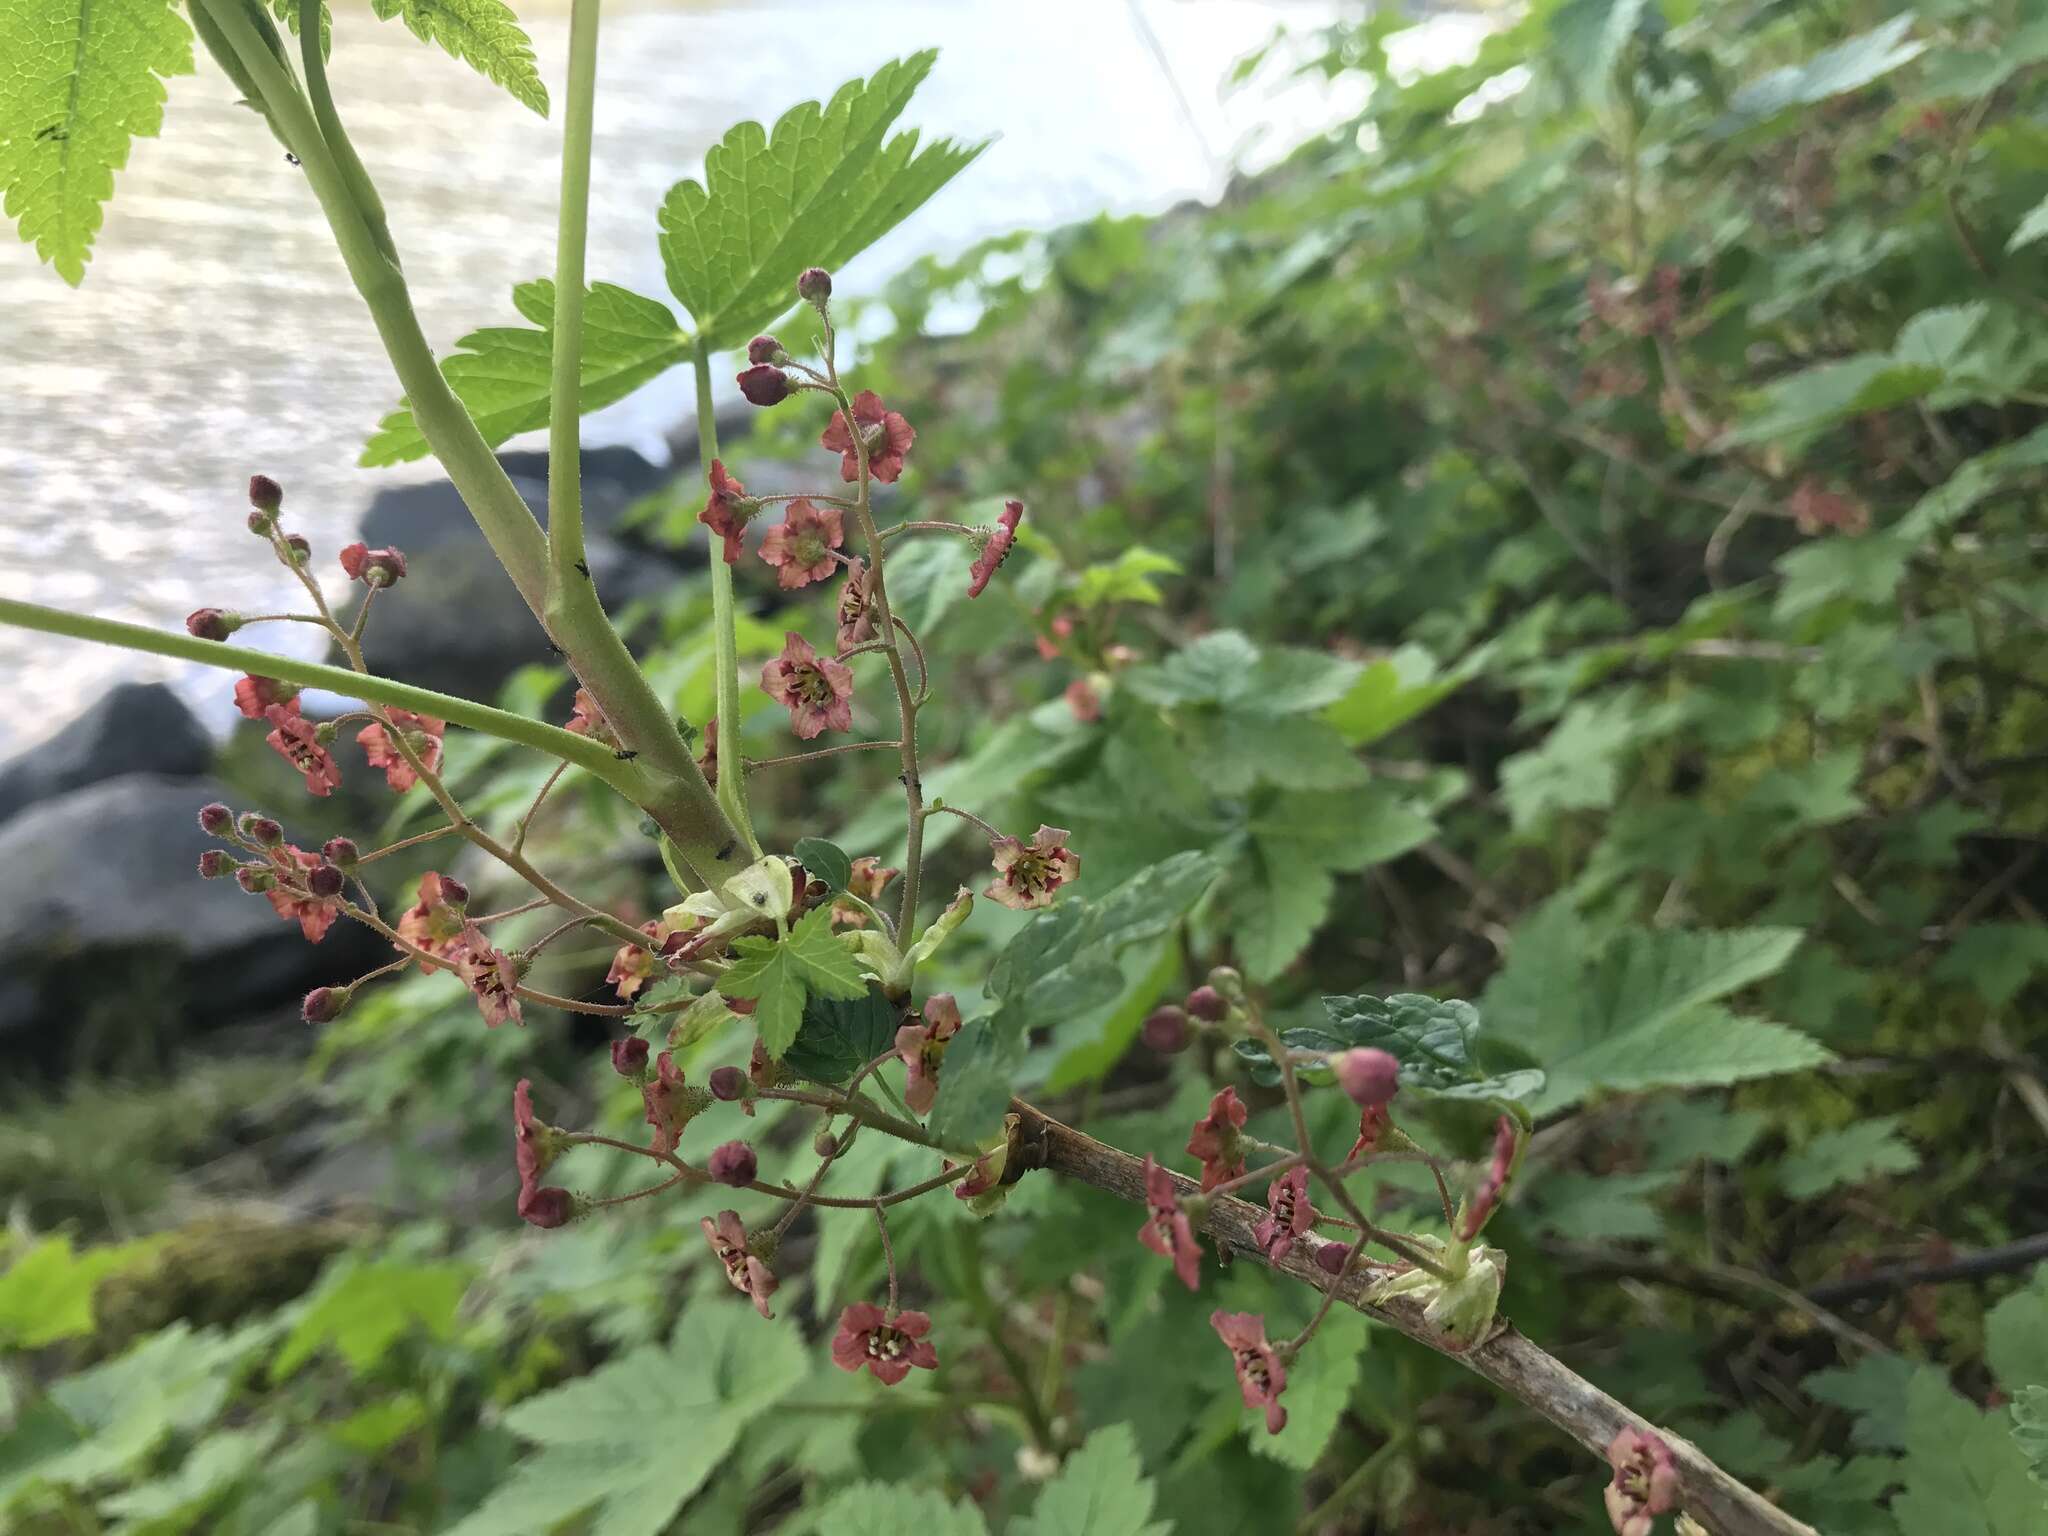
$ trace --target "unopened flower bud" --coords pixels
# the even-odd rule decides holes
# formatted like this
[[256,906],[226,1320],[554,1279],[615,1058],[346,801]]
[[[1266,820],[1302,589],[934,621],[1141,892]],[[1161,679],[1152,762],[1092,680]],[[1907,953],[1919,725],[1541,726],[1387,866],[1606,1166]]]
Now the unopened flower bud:
[[799,298],[808,303],[820,306],[831,296],[833,285],[831,275],[824,268],[812,267],[805,270],[797,279],[797,291]]
[[233,813],[227,805],[214,801],[202,807],[198,813],[198,822],[202,829],[209,834],[218,837],[226,836],[233,825]]
[[246,523],[250,533],[267,539],[275,525],[275,514],[259,511],[251,511],[247,516]]
[[1377,1048],[1363,1047],[1345,1051],[1328,1058],[1338,1083],[1349,1097],[1363,1108],[1374,1108],[1387,1104],[1398,1092],[1399,1061],[1389,1053]]
[[261,512],[273,514],[280,508],[284,493],[279,483],[270,477],[259,473],[250,476],[248,494],[252,506]]
[[470,899],[470,893],[466,885],[454,877],[443,875],[440,880],[440,890],[443,901],[454,907],[465,907]]
[[1204,985],[1193,990],[1185,1000],[1186,1011],[1195,1017],[1211,1023],[1219,1022],[1225,1018],[1228,1012],[1228,1004],[1220,993],[1212,986]]
[[239,820],[238,829],[243,837],[261,847],[270,848],[280,845],[283,840],[283,831],[280,824],[274,820],[254,812],[244,814]]
[[1141,1027],[1141,1039],[1148,1048],[1161,1054],[1173,1054],[1185,1049],[1189,1039],[1189,1024],[1187,1012],[1178,1006],[1168,1004],[1155,1009],[1145,1019]]
[[185,622],[188,632],[198,638],[224,642],[243,625],[238,615],[215,608],[202,608],[189,613]]
[[763,364],[750,367],[736,377],[743,397],[752,404],[762,407],[774,406],[787,398],[796,391],[787,374],[772,365]]
[[405,555],[395,547],[371,548],[359,541],[342,548],[338,557],[346,575],[352,580],[358,580],[373,588],[389,587],[408,574]]
[[302,1002],[302,1016],[308,1024],[323,1024],[339,1017],[351,1001],[352,987],[319,987],[308,993]]
[[250,894],[264,894],[275,887],[276,879],[273,871],[258,864],[247,864],[237,869],[235,875],[236,880],[241,889]]
[[1322,1242],[1315,1246],[1312,1257],[1318,1267],[1332,1276],[1340,1275],[1345,1267],[1349,1252],[1348,1246],[1338,1242]]
[[1231,1004],[1242,1007],[1245,1002],[1244,980],[1240,972],[1231,967],[1219,966],[1211,970],[1207,983]]
[[772,364],[784,357],[784,350],[779,340],[771,335],[761,335],[753,339],[748,345],[747,354],[749,363],[755,365]]
[[322,853],[326,860],[345,872],[354,868],[359,861],[360,854],[357,845],[348,837],[338,836],[328,840],[323,846]]
[[744,1187],[754,1182],[757,1171],[757,1156],[749,1144],[743,1141],[733,1141],[721,1145],[713,1150],[708,1161],[708,1170],[713,1181],[736,1187]]
[[303,565],[310,559],[311,551],[310,543],[302,534],[285,534],[283,539],[291,557],[291,564]]
[[201,854],[198,861],[198,872],[204,878],[210,879],[227,877],[233,873],[236,866],[235,862],[226,851],[219,849],[208,849]]
[[306,877],[307,889],[313,895],[324,899],[339,896],[345,885],[345,877],[342,871],[332,864],[323,862],[309,870]]
[[820,1129],[813,1138],[812,1149],[820,1158],[829,1158],[837,1155],[839,1143],[837,1136],[829,1129]]
[[708,1079],[710,1091],[716,1099],[728,1102],[737,1101],[745,1094],[746,1076],[742,1069],[731,1065],[724,1065],[712,1070]]
[[611,1063],[615,1072],[622,1077],[633,1077],[645,1069],[649,1055],[649,1042],[642,1037],[632,1036],[612,1041],[610,1049]]

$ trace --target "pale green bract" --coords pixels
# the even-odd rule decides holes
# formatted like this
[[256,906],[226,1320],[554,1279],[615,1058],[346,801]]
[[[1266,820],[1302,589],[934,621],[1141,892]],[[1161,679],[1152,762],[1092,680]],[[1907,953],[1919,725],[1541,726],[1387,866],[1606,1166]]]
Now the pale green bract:
[[0,198],[22,237],[72,286],[81,283],[117,172],[125,166],[133,138],[155,136],[161,129],[166,79],[193,72],[192,31],[167,0],[0,0]]

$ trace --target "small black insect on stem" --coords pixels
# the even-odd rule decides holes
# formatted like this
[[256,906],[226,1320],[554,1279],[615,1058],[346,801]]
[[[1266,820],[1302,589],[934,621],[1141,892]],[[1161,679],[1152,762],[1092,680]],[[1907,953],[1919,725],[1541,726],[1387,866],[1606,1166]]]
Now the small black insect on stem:
[[558,657],[566,656],[566,651],[551,640],[547,640],[545,643],[548,650],[554,655]]
[[574,568],[588,580],[590,574],[589,569],[586,563],[582,561],[575,562]]
[[621,748],[614,751],[614,758],[620,761],[629,761],[635,759],[639,754],[637,750],[625,749]]
[[68,139],[68,131],[59,124],[52,123],[38,130],[34,136],[36,140],[48,142],[62,142]]

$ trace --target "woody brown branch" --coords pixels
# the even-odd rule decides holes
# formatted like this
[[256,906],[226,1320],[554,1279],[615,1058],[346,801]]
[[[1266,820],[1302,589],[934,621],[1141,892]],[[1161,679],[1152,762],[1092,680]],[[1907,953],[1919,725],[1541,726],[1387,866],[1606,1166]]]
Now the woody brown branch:
[[[1359,1299],[1372,1283],[1390,1271],[1385,1264],[1359,1265],[1340,1282],[1339,1300],[1464,1366],[1554,1424],[1603,1461],[1608,1445],[1624,1426],[1657,1433],[1670,1446],[1679,1475],[1682,1508],[1713,1536],[1818,1536],[1814,1529],[1780,1510],[1719,1467],[1690,1442],[1636,1414],[1506,1324],[1477,1347],[1462,1352],[1422,1319],[1422,1305],[1404,1297],[1378,1307]],[[1143,1161],[1061,1124],[1019,1100],[1011,1103],[1017,1122],[1011,1140],[1028,1166],[1043,1168],[1142,1206],[1145,1200]],[[1265,1265],[1321,1290],[1332,1283],[1300,1245],[1280,1261],[1266,1259],[1252,1234],[1265,1209],[1228,1196],[1211,1201],[1201,1227],[1214,1242],[1227,1245],[1237,1257]],[[1200,1193],[1196,1181],[1173,1174],[1183,1199]]]

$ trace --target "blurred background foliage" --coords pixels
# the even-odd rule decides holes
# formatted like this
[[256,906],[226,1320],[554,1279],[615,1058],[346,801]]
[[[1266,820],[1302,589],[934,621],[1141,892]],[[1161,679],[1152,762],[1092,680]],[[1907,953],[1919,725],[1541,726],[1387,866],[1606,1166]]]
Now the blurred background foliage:
[[[1807,5],[1784,0],[1543,0],[1505,18],[1468,65],[1395,79],[1389,14],[1322,35],[1307,68],[1371,82],[1362,115],[1209,207],[1006,238],[910,268],[854,314],[860,378],[916,421],[919,463],[891,510],[977,522],[1014,493],[1032,508],[1003,579],[970,604],[957,545],[908,545],[889,576],[940,677],[926,788],[1007,827],[1072,826],[1089,896],[1183,848],[1212,849],[1228,876],[1178,932],[1121,952],[1122,996],[1034,1034],[1022,1091],[1113,1144],[1171,1159],[1214,1083],[1242,1079],[1226,1056],[1152,1057],[1134,1042],[1142,1014],[1223,960],[1242,966],[1289,1019],[1327,992],[1414,990],[1477,999],[1498,1049],[1549,1069],[1539,1133],[1495,1240],[1513,1256],[1503,1310],[1549,1349],[1828,1532],[2023,1536],[2048,1518],[2047,1242],[2048,562],[2048,11],[2037,2]],[[445,976],[370,994],[317,1039],[240,1039],[10,1102],[1,1121],[0,1520],[25,1533],[549,1532],[1208,1531],[1532,1532],[1600,1529],[1604,1469],[1446,1361],[1345,1314],[1301,1361],[1286,1435],[1253,1434],[1204,1319],[1214,1306],[1306,1316],[1307,1295],[1236,1266],[1186,1295],[1135,1242],[1131,1208],[1032,1178],[985,1224],[943,1197],[903,1208],[895,1248],[936,1322],[944,1369],[886,1393],[831,1368],[821,1331],[881,1275],[871,1225],[856,1211],[805,1216],[784,1244],[775,1327],[730,1293],[697,1232],[698,1202],[647,1203],[545,1235],[512,1222],[509,1085],[529,1074],[548,1118],[632,1130],[639,1108],[588,1024],[553,1018],[490,1034]],[[656,850],[619,803],[573,782],[535,834],[551,863],[638,921],[666,902]],[[759,772],[756,816],[772,846],[817,833],[889,860],[901,813],[886,766]],[[689,583],[634,613],[657,680],[690,719],[709,713],[708,597]],[[450,740],[452,775],[474,813],[514,817],[546,769],[504,749]],[[1016,918],[984,904],[935,977],[971,1002]],[[787,406],[725,449],[734,468],[817,455],[813,414]],[[772,1105],[749,1128],[769,1177],[806,1173],[811,1125]],[[923,1176],[911,1150],[867,1140],[833,1178],[843,1195]],[[689,479],[637,509],[643,538],[688,538],[703,491]],[[817,603],[743,625],[750,660],[832,620]],[[537,984],[591,994],[610,955],[555,948]],[[941,818],[930,891],[974,879],[983,857]],[[1432,1197],[1395,1173],[1373,1191],[1392,1220],[1426,1225]],[[581,1152],[581,1187],[624,1191],[635,1175]],[[1485,1127],[1441,1110],[1440,1138],[1476,1157]],[[560,678],[525,672],[505,702],[537,712]],[[693,1047],[688,1074],[745,1056],[737,1035]],[[757,755],[788,750],[760,696]],[[734,1133],[698,1122],[685,1156]]]

